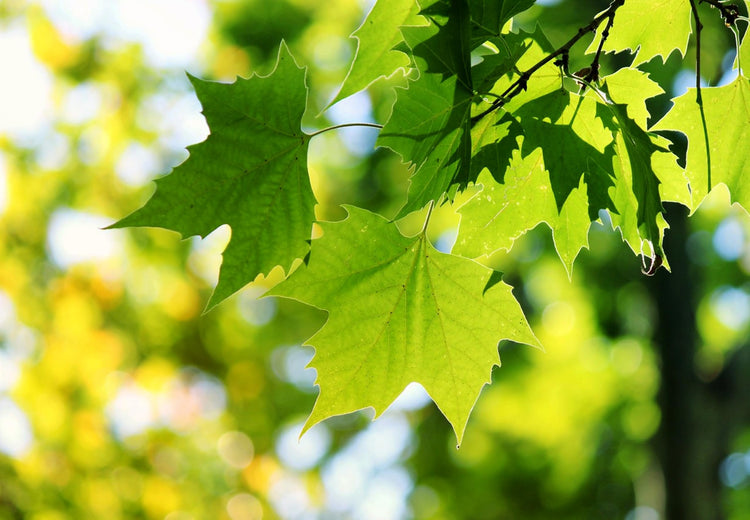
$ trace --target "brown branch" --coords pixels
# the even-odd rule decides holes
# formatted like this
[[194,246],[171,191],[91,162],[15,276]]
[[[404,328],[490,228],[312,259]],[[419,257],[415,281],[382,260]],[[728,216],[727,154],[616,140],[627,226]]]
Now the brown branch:
[[[561,63],[567,65],[567,57],[571,48],[582,38],[589,33],[595,32],[604,20],[609,20],[606,31],[611,27],[614,16],[616,10],[623,5],[625,0],[613,0],[608,9],[597,16],[587,25],[578,29],[577,33],[563,45],[527,70],[521,73],[519,78],[515,81],[493,102],[491,106],[476,116],[472,117],[471,122],[475,123],[488,114],[498,109],[526,89],[528,81],[535,72],[555,58],[561,56]],[[593,64],[598,67],[598,59],[601,53],[603,42],[606,38],[603,33],[598,51]]]

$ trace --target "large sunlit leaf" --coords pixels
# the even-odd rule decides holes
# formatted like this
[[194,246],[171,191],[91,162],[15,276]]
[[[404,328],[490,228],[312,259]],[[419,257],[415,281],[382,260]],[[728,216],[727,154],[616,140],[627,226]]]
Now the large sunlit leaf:
[[705,126],[696,99],[696,90],[692,88],[685,94],[673,100],[675,106],[654,126],[655,130],[675,130],[684,133],[688,139],[686,172],[690,183],[694,209],[698,207],[715,185],[722,183],[728,187],[733,201],[742,205],[746,210],[750,210],[750,158],[745,147],[750,140],[750,80],[739,75],[733,82],[725,86],[702,89]]
[[483,386],[490,382],[492,367],[499,364],[498,342],[503,339],[539,346],[508,284],[496,280],[492,270],[470,260],[437,252],[422,233],[414,237],[404,237],[395,225],[379,216],[355,207],[348,207],[349,217],[342,222],[322,223],[323,237],[314,241],[308,267],[302,267],[274,289],[271,294],[292,298],[328,311],[328,322],[307,342],[317,350],[310,365],[317,369],[320,393],[305,429],[329,417],[371,407],[380,415],[411,381],[420,383],[450,422],[460,444],[468,417]]
[[516,238],[541,223],[546,223],[552,231],[556,249],[567,270],[571,273],[573,263],[581,249],[588,246],[588,232],[591,221],[588,211],[588,198],[585,184],[582,177],[579,185],[569,193],[561,208],[557,207],[554,196],[549,173],[545,168],[541,149],[537,148],[524,158],[520,158],[520,151],[516,150],[504,175],[503,183],[498,183],[487,169],[480,175],[477,182],[483,189],[458,210],[462,217],[458,239],[453,249],[454,253],[473,258],[489,255],[498,250],[510,250]]
[[[632,66],[636,66],[649,61],[656,56],[660,56],[664,62],[673,51],[678,50],[684,57],[691,31],[691,11],[690,2],[686,0],[626,0],[622,6],[617,9],[613,26],[603,48],[604,50],[617,52],[629,50],[636,54]],[[596,53],[605,23],[601,25],[587,52]]]
[[206,141],[189,147],[190,157],[169,175],[157,180],[157,191],[143,207],[116,223],[113,227],[141,226],[160,227],[177,231],[186,237],[194,235],[205,236],[221,225],[228,224],[232,232],[231,240],[224,253],[219,280],[209,303],[210,308],[241,288],[261,273],[267,273],[278,264],[288,269],[293,260],[306,254],[314,216],[313,209],[315,202],[307,172],[307,152],[309,137],[300,130],[300,122],[306,106],[305,70],[297,66],[286,45],[282,44],[274,70],[270,75],[240,79],[230,85],[190,78],[200,101],[211,133]]

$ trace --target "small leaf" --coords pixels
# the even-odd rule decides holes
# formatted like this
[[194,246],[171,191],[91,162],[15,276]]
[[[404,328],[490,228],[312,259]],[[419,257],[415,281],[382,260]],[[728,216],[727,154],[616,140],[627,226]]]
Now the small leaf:
[[[628,0],[616,11],[614,23],[603,48],[606,51],[620,52],[626,50],[634,51],[636,55],[631,66],[635,67],[650,60],[656,56],[661,56],[663,63],[675,49],[684,56],[686,51],[691,30],[691,11],[690,2],[686,0]],[[604,25],[603,23],[586,52],[595,53],[599,44]]]
[[211,132],[206,141],[190,147],[190,157],[170,174],[156,181],[157,191],[143,207],[116,223],[112,227],[144,226],[165,228],[179,232],[185,237],[194,235],[205,236],[224,223],[230,225],[233,237],[225,250],[219,280],[208,306],[213,307],[262,273],[266,274],[278,264],[288,269],[294,259],[303,257],[307,251],[314,217],[313,209],[315,201],[308,177],[307,156],[309,137],[300,130],[300,122],[306,106],[305,70],[297,66],[286,45],[282,43],[275,68],[269,76],[255,76],[228,84],[205,81],[191,77]]
[[490,382],[492,367],[500,364],[498,342],[503,339],[539,346],[509,286],[493,277],[493,271],[473,261],[441,253],[430,245],[423,234],[410,238],[403,236],[395,225],[375,214],[353,207],[346,207],[350,215],[343,222],[321,223],[323,237],[313,242],[309,266],[294,272],[289,279],[274,288],[271,294],[295,299],[328,311],[329,317],[323,328],[307,341],[317,350],[310,365],[317,370],[320,393],[304,430],[329,417],[371,407],[380,415],[411,382],[420,383],[450,422],[460,443],[470,413],[483,386]]
[[404,40],[399,28],[405,25],[416,25],[422,22],[418,14],[417,0],[378,0],[359,28],[350,36],[358,41],[357,50],[349,71],[339,91],[329,106],[367,87],[381,77],[389,77],[399,70],[406,70],[410,65],[409,57],[395,48]]
[[647,128],[647,121],[650,115],[646,105],[646,100],[665,93],[659,84],[650,79],[648,74],[637,69],[627,67],[621,69],[610,75],[603,77],[602,80],[606,86],[607,93],[611,100],[627,107],[627,116],[632,119],[643,128]]

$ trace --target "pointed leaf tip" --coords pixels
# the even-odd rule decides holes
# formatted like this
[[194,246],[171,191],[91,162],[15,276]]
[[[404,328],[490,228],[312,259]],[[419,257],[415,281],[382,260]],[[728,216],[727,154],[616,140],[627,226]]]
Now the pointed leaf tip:
[[275,67],[267,76],[255,74],[248,79],[239,78],[233,83],[206,81],[187,74],[200,101],[211,133],[206,140],[189,148],[191,156],[168,175],[157,180],[157,190],[143,207],[114,225],[118,227],[135,226],[153,226],[174,230],[186,237],[207,235],[222,224],[229,224],[233,235],[224,253],[218,284],[207,306],[207,311],[255,278],[259,274],[266,274],[278,264],[288,269],[293,261],[307,254],[313,221],[315,201],[307,169],[308,136],[301,131],[301,120],[307,105],[306,71],[297,65],[286,44],[281,42]]
[[378,417],[412,381],[420,383],[452,425],[460,443],[466,423],[483,386],[490,382],[492,366],[500,364],[497,346],[501,338],[534,345],[538,343],[508,285],[499,281],[486,288],[493,271],[473,261],[438,252],[420,235],[405,238],[395,224],[378,215],[350,206],[346,220],[320,223],[325,233],[313,243],[308,267],[297,271],[273,289],[274,295],[292,298],[329,312],[327,323],[306,342],[317,350],[309,365],[317,370],[320,392],[308,422],[310,426],[326,418],[372,407]]

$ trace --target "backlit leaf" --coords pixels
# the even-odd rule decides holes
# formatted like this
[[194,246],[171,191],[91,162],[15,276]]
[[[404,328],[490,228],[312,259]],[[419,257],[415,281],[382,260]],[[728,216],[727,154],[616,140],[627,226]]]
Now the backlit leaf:
[[[660,56],[664,62],[673,51],[678,50],[684,57],[691,31],[691,8],[688,0],[627,0],[616,12],[615,19],[608,38],[604,44],[604,50],[617,52],[629,50],[635,53],[633,67],[649,61],[656,56]],[[587,50],[588,53],[594,53],[598,47],[604,25],[603,23],[595,38]]]
[[310,365],[317,370],[320,393],[305,429],[329,417],[369,407],[379,416],[412,381],[420,383],[450,422],[460,444],[468,417],[483,386],[490,382],[492,367],[499,364],[498,341],[507,339],[535,346],[539,345],[508,285],[493,277],[493,271],[473,261],[437,252],[422,233],[414,237],[404,237],[395,225],[379,216],[355,207],[347,207],[349,217],[341,222],[322,223],[323,237],[313,242],[309,265],[301,268],[273,290],[271,294],[292,298],[328,311],[329,317],[323,328],[307,341],[317,350]]
[[189,147],[190,157],[169,175],[157,180],[157,191],[143,207],[116,223],[113,227],[141,226],[160,227],[177,231],[185,237],[196,235],[204,237],[223,224],[231,226],[232,238],[224,253],[219,281],[209,303],[209,309],[240,289],[259,274],[268,272],[278,264],[288,269],[293,260],[306,254],[312,226],[314,199],[307,172],[307,153],[309,137],[300,130],[300,121],[306,107],[305,70],[297,66],[286,45],[282,44],[274,70],[269,76],[255,76],[228,84],[205,81],[191,77],[211,132],[206,141]]
[[743,147],[750,141],[750,80],[739,75],[733,82],[725,86],[702,89],[703,103],[706,124],[704,128],[694,88],[674,100],[674,107],[654,126],[655,130],[676,130],[686,134],[688,141],[686,172],[690,183],[694,209],[698,207],[714,186],[722,182],[728,187],[733,201],[742,205],[746,210],[750,210],[750,158]]
[[378,0],[359,28],[351,36],[358,41],[356,54],[349,71],[339,91],[330,105],[367,87],[380,77],[388,77],[398,70],[408,68],[410,64],[409,58],[394,48],[404,40],[399,28],[405,25],[418,25],[423,22],[417,14],[419,9],[415,0]]

